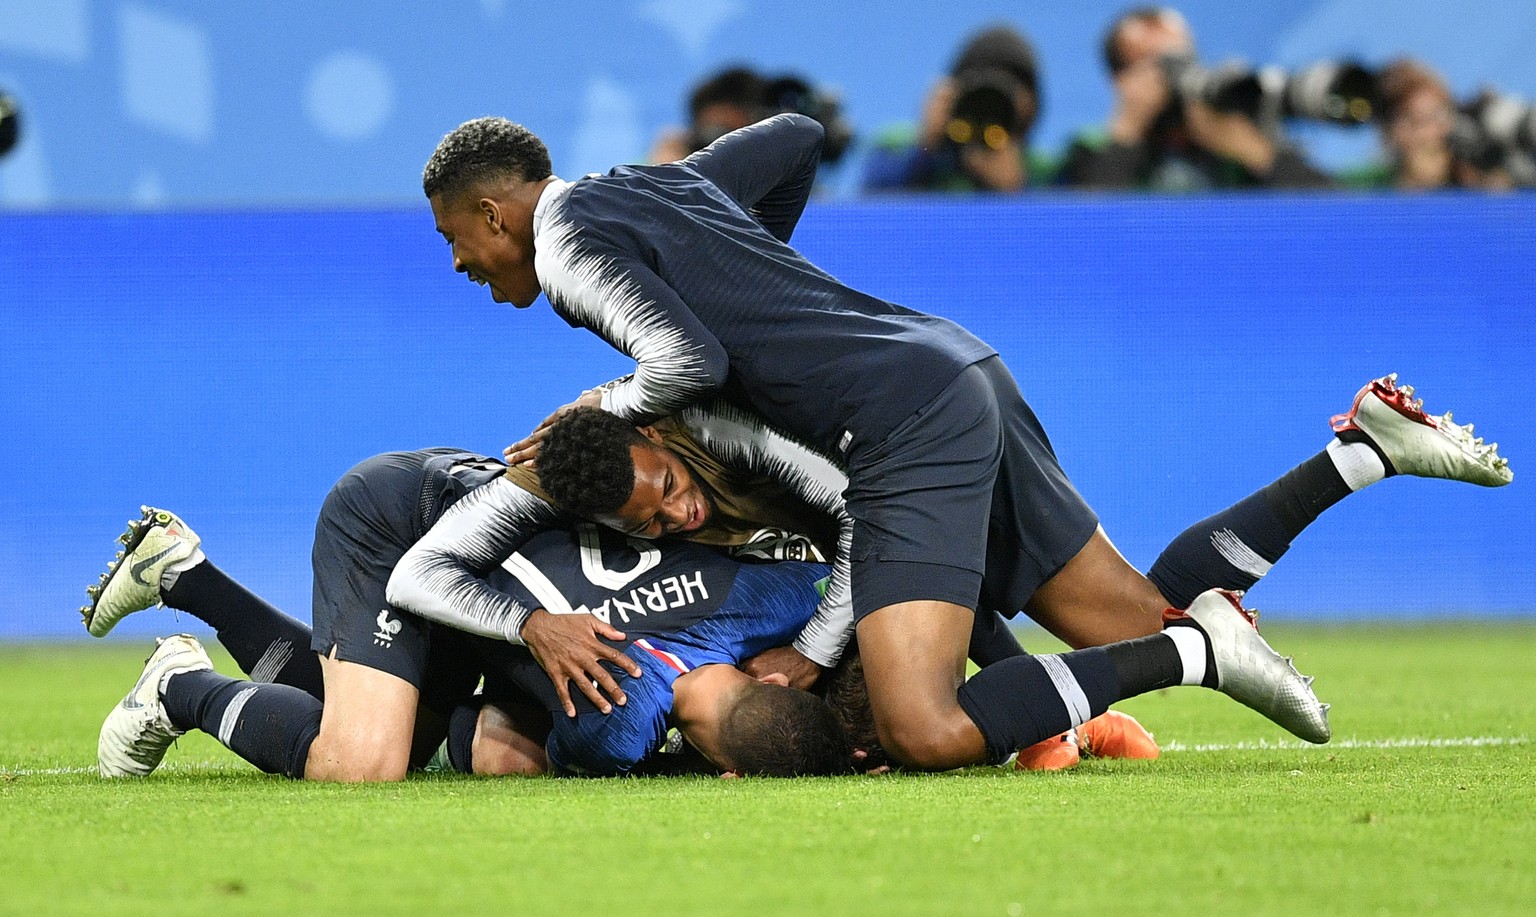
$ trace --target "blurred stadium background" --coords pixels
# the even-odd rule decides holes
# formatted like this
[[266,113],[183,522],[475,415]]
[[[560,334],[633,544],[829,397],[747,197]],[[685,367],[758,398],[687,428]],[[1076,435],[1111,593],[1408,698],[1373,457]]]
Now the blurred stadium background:
[[[182,512],[219,564],[300,618],[308,608],[308,547],[314,512],[332,480],[375,451],[446,444],[494,452],[580,390],[625,371],[626,362],[591,335],[570,331],[543,306],[513,314],[455,276],[419,192],[419,169],[441,135],[468,116],[505,113],[541,134],[565,178],[643,157],[657,129],[680,121],[688,87],[715,68],[740,60],[837,90],[860,137],[914,116],[928,86],[975,27],[1004,19],[1028,32],[1042,56],[1045,110],[1034,143],[1058,151],[1073,131],[1100,121],[1111,103],[1097,42],[1122,2],[917,2],[796,7],[743,0],[638,0],[531,6],[495,0],[406,5],[363,3],[210,5],[183,0],[0,0],[0,86],[21,104],[22,138],[0,166],[0,420],[14,477],[0,501],[10,531],[0,541],[0,640],[80,635],[74,611],[141,501]],[[1327,442],[1327,421],[1368,377],[1399,370],[1437,412],[1450,408],[1499,440],[1518,477],[1500,492],[1426,481],[1392,481],[1330,512],[1253,594],[1252,605],[1291,617],[1536,615],[1536,433],[1526,399],[1536,363],[1536,195],[1244,195],[1177,199],[1039,193],[1009,199],[857,198],[858,145],[796,234],[799,246],[838,276],[896,301],[959,319],[1000,348],[1051,431],[1064,462],[1126,555],[1143,568],[1181,527],[1258,487]],[[1486,85],[1536,99],[1536,5],[1486,1],[1324,0],[1246,4],[1181,2],[1206,58],[1295,66],[1348,55],[1376,64],[1404,52],[1434,63],[1461,96]],[[1316,127],[1296,134],[1319,163],[1338,167],[1370,156],[1375,132]],[[146,614],[119,628],[128,635],[167,631],[166,619]]]

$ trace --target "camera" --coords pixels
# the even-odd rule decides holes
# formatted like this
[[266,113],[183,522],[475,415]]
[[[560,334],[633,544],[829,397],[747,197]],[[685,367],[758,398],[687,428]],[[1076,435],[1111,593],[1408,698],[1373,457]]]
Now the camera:
[[1490,168],[1504,165],[1504,159],[1513,151],[1536,155],[1536,105],[1493,90],[1485,90],[1459,108],[1451,136],[1452,149],[1480,168]]
[[958,146],[978,144],[994,150],[1000,149],[1027,132],[1029,124],[1019,111],[1018,96],[1025,88],[1017,78],[1005,70],[988,68],[963,71],[956,76],[957,88],[956,97],[946,122],[945,133],[949,141]]
[[846,152],[854,138],[854,131],[842,113],[840,101],[835,93],[820,89],[799,76],[787,73],[768,79],[750,67],[734,66],[717,73],[694,88],[689,100],[690,124],[685,142],[691,152],[698,151],[732,130],[778,114],[791,112],[805,115],[822,124],[824,135],[821,163],[834,165]]
[[780,113],[793,112],[808,116],[820,123],[824,130],[821,163],[829,166],[835,165],[847,151],[855,137],[852,126],[842,113],[840,100],[836,94],[816,87],[794,74],[786,74],[767,80],[764,90],[764,117]]
[[18,105],[13,97],[0,88],[0,157],[4,156],[14,147],[19,137],[20,122]]
[[1380,109],[1380,88],[1377,74],[1353,61],[1324,61],[1293,73],[1273,66],[1255,70],[1239,62],[1208,69],[1189,55],[1168,55],[1160,60],[1174,101],[1199,101],[1221,111],[1236,112],[1262,123],[1273,124],[1283,119],[1296,118],[1356,127],[1374,120]]

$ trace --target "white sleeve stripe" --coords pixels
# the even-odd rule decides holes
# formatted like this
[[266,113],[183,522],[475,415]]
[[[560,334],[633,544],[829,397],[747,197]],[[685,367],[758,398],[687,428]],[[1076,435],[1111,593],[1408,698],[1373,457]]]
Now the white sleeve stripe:
[[614,267],[606,258],[581,251],[579,231],[560,208],[553,208],[542,231],[536,269],[544,292],[558,308],[597,331],[601,336],[638,362],[635,375],[604,394],[604,408],[627,418],[662,416],[680,408],[717,386],[699,344],[690,345],[687,335],[667,320],[667,316],[625,272]]
[[389,580],[386,596],[390,603],[425,619],[476,634],[520,643],[520,630],[530,611],[510,596],[493,589],[476,572],[491,569],[506,560],[523,540],[560,519],[554,507],[503,477],[474,490],[449,509],[425,536],[403,556]]
[[720,400],[690,407],[681,415],[686,427],[709,451],[726,463],[765,474],[791,486],[812,508],[830,514],[840,525],[836,555],[827,591],[814,616],[794,642],[795,649],[825,668],[836,664],[854,630],[850,564],[853,521],[847,513],[843,494],[847,486],[846,474],[839,465],[823,454],[768,426],[759,416]]

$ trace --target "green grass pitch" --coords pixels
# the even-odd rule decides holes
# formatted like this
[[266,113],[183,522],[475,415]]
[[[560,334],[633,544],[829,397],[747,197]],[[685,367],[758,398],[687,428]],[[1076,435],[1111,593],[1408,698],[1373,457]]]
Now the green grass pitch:
[[135,680],[147,648],[137,642],[0,647],[0,914],[627,914],[1337,914],[1536,914],[1536,622],[1383,626],[1266,625],[1266,635],[1317,678],[1318,695],[1334,704],[1332,745],[1302,748],[1260,717],[1209,691],[1174,689],[1126,703],[1168,749],[1158,762],[1088,761],[1072,772],[1036,775],[986,767],[948,774],[793,780],[631,779],[624,780],[476,779],[432,775],[391,786],[312,786],[260,774],[202,735],[186,736],[149,779],[106,783],[91,771],[99,721]]

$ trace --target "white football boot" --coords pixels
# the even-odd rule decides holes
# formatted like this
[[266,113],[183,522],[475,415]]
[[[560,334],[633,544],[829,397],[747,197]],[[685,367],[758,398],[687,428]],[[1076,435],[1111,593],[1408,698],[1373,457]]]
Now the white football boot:
[[1497,443],[1485,444],[1481,438],[1474,438],[1472,423],[1462,426],[1454,423],[1450,412],[1437,416],[1424,413],[1422,398],[1415,398],[1412,386],[1397,386],[1397,374],[1393,373],[1369,383],[1359,391],[1349,411],[1332,418],[1333,431],[1348,442],[1350,433],[1357,432],[1368,437],[1389,460],[1394,470],[1401,474],[1455,480],[1490,487],[1507,485],[1514,479],[1507,460],[1497,455]]
[[86,590],[91,601],[80,609],[87,631],[95,637],[105,636],[121,619],[129,614],[161,603],[161,579],[167,568],[190,560],[202,560],[199,537],[176,515],[165,510],[143,505],[141,518],[129,522],[127,529],[117,540],[125,545],[101,576],[99,582]]
[[1215,661],[1218,690],[1258,712],[1301,739],[1318,744],[1326,743],[1332,737],[1328,717],[1329,705],[1320,703],[1311,688],[1313,677],[1300,674],[1290,659],[1275,652],[1259,634],[1254,622],[1256,614],[1243,608],[1236,593],[1215,589],[1200,594],[1185,611],[1167,610],[1164,615],[1165,622],[1185,617],[1195,620],[1209,639]]
[[100,732],[98,748],[98,768],[102,777],[109,778],[148,775],[159,765],[169,747],[185,731],[174,728],[166,715],[160,693],[165,681],[170,675],[213,668],[211,661],[198,641],[190,635],[181,634],[157,639],[157,648],[146,662],[143,672],[131,690],[106,718]]

